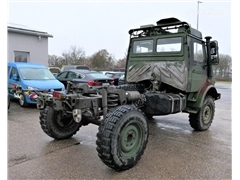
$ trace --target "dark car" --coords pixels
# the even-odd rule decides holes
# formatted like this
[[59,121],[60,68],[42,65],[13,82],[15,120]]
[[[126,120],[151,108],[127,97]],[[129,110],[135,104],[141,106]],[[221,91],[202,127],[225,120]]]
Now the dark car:
[[122,72],[106,72],[105,75],[113,79],[114,83],[114,85],[118,85],[119,78],[126,73]]
[[67,66],[63,66],[60,70],[60,72],[68,71],[73,69],[88,70],[90,71],[90,68],[88,66],[82,65],[65,65]]
[[105,75],[99,72],[86,70],[82,70],[72,69],[72,70],[61,72],[63,73],[58,74],[56,78],[65,85],[65,87],[67,86],[67,82],[70,81],[76,83],[80,83],[87,84],[92,87],[100,87],[106,85],[113,85],[113,80]]

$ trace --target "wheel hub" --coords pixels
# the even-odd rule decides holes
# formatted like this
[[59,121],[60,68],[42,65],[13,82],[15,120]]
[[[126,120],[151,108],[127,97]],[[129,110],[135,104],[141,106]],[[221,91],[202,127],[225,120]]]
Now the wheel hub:
[[63,114],[59,112],[57,115],[56,120],[58,125],[63,128],[68,126],[69,125],[70,125],[73,120],[74,119],[71,119],[62,115]]
[[135,124],[131,124],[124,128],[121,134],[120,143],[120,148],[122,152],[125,156],[134,156],[138,151],[140,147],[140,144],[142,140],[143,134],[142,136],[142,131],[137,124],[138,123],[133,123]]
[[207,105],[204,109],[203,114],[203,121],[206,125],[210,120],[212,115],[211,108],[208,106]]

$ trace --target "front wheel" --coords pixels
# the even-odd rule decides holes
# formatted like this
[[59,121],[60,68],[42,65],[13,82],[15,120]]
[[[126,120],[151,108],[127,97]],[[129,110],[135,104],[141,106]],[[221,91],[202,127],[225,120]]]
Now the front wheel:
[[27,101],[26,103],[26,98],[24,94],[22,92],[19,96],[19,105],[22,107],[27,107],[28,105]]
[[73,114],[66,115],[61,111],[57,111],[52,108],[48,106],[46,108],[41,111],[40,112],[40,122],[42,130],[49,136],[57,140],[66,139],[72,137],[80,128],[82,124],[80,123],[76,123],[73,118],[72,115]]
[[206,96],[205,101],[204,99],[203,105],[197,114],[190,114],[189,117],[190,126],[195,130],[198,131],[204,131],[208,129],[211,125],[214,117],[215,111],[215,106],[214,99],[210,96]]
[[128,105],[124,105],[116,108],[113,112],[109,113],[99,126],[99,131],[97,134],[97,140],[96,142],[98,155],[104,164],[105,164],[111,168],[117,170],[126,170],[132,167],[137,164],[143,154],[147,144],[148,140],[148,124],[146,118],[143,114],[142,111],[133,106]]

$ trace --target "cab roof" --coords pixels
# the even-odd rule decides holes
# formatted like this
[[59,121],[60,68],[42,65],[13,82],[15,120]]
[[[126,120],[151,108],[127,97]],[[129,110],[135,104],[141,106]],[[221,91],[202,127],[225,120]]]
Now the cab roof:
[[141,28],[131,29],[129,30],[129,34],[134,37],[141,35],[147,36],[151,36],[163,34],[172,33],[172,32],[168,30],[176,29],[178,33],[179,32],[185,32],[194,36],[198,38],[202,39],[202,33],[199,31],[191,27],[190,24],[184,21],[180,21],[179,19],[172,17],[171,18],[161,19],[155,23],[158,25],[148,24],[150,25],[143,25],[139,27]]

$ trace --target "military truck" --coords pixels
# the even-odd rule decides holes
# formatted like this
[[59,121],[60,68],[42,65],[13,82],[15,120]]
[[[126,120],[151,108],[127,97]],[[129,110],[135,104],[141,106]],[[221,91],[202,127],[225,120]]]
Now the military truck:
[[208,36],[203,39],[201,32],[191,27],[187,22],[181,21],[175,18],[168,18],[157,21],[156,25],[151,24],[142,26],[139,28],[129,30],[130,40],[129,44],[125,74],[125,84],[118,86],[105,86],[99,89],[93,89],[86,85],[81,85],[70,81],[67,86],[66,93],[54,92],[51,95],[47,93],[38,93],[37,106],[40,111],[40,122],[42,130],[49,136],[57,140],[70,138],[79,131],[80,127],[87,125],[91,123],[99,126],[97,134],[96,149],[99,157],[104,164],[115,170],[126,170],[137,164],[141,158],[148,142],[149,130],[148,122],[154,116],[166,115],[183,112],[189,114],[189,125],[196,131],[203,131],[208,130],[212,123],[215,112],[215,100],[220,99],[220,93],[218,93],[214,85],[215,81],[213,74],[212,66],[219,63],[218,45],[217,41],[213,40]]

